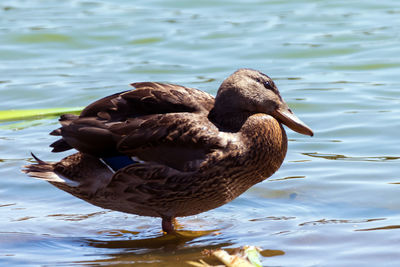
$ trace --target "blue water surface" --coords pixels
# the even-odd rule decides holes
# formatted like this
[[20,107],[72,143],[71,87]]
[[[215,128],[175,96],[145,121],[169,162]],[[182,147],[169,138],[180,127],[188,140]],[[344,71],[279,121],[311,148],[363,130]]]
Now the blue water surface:
[[132,82],[145,81],[169,82],[199,88],[214,95],[223,79],[239,68],[248,67],[260,70],[273,78],[293,111],[314,130],[314,138],[303,136],[288,129],[289,147],[286,159],[280,170],[269,179],[257,185],[229,204],[208,212],[179,220],[183,230],[215,230],[209,234],[193,238],[164,241],[160,229],[160,219],[136,216],[102,209],[75,198],[45,182],[32,179],[21,173],[21,166],[32,162],[31,151],[48,161],[57,161],[70,153],[53,154],[48,146],[55,138],[47,134],[58,125],[57,117],[49,116],[0,122],[0,266],[84,266],[88,265],[187,266],[186,261],[203,259],[216,265],[216,261],[201,253],[206,249],[229,249],[254,244],[262,249],[262,261],[265,266],[399,266],[400,224],[400,160],[399,143],[400,121],[400,3],[394,0],[370,1],[322,1],[310,0],[292,1],[254,0],[248,1],[118,0],[62,1],[40,0],[2,0],[0,6],[0,110],[82,107],[103,96],[129,89]]

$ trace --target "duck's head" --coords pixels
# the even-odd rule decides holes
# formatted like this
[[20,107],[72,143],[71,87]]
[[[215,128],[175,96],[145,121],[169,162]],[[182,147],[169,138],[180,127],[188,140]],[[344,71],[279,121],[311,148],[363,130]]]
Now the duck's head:
[[216,110],[223,110],[227,113],[246,113],[248,114],[263,113],[270,115],[293,130],[299,133],[311,136],[313,136],[312,130],[293,113],[285,102],[281,97],[278,89],[270,77],[258,71],[250,69],[239,69],[225,80],[221,85],[216,96],[215,107]]

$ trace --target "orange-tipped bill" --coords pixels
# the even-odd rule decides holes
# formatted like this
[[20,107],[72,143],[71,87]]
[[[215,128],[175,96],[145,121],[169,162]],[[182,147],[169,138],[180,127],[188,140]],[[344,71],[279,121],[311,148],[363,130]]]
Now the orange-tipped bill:
[[287,126],[294,131],[298,132],[298,133],[306,135],[313,136],[313,131],[303,122],[288,108],[284,107],[279,107],[281,108],[276,109],[274,113],[274,115],[279,121]]

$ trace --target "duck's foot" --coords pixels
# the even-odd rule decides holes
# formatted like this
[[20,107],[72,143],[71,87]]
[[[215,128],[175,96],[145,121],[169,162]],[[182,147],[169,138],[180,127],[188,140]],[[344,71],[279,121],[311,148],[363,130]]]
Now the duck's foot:
[[168,234],[174,233],[175,232],[174,225],[175,219],[170,217],[163,217],[162,220],[162,230]]

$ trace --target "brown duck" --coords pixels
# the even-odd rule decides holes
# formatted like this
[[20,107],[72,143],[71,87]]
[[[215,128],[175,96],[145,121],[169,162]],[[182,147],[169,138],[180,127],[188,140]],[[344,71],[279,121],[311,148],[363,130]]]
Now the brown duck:
[[253,69],[239,69],[222,83],[215,98],[202,91],[177,85],[152,82],[132,83],[136,89],[107,96],[87,106],[79,115],[63,115],[60,119],[61,127],[50,134],[62,137],[52,144],[53,152],[62,152],[73,148],[79,151],[55,163],[47,163],[34,156],[38,163],[26,166],[24,171],[31,176],[42,179],[75,196],[100,207],[145,216],[162,217],[162,229],[167,233],[174,232],[173,218],[194,215],[220,206],[234,199],[251,187],[272,175],[282,165],[287,149],[287,137],[281,122],[298,133],[313,136],[313,131],[295,116],[281,97],[275,83],[266,75]]

